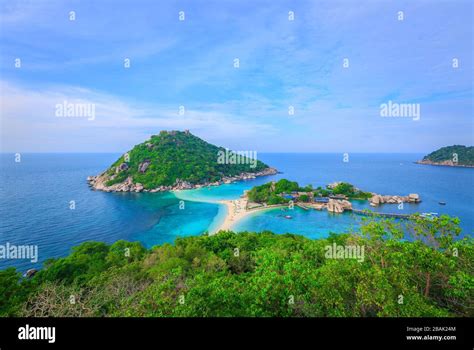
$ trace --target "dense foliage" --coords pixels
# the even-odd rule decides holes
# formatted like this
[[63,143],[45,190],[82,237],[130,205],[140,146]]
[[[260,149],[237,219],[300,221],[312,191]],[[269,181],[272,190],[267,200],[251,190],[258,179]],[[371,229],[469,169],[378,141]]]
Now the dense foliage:
[[[254,173],[269,167],[258,160],[253,168],[249,158],[244,159],[245,164],[219,164],[218,159],[218,151],[226,152],[225,149],[210,144],[188,132],[172,131],[163,131],[158,135],[154,135],[146,142],[137,145],[128,153],[128,161],[122,156],[108,169],[107,173],[111,178],[106,185],[110,185],[122,182],[131,176],[134,183],[141,183],[145,189],[152,189],[157,187],[174,185],[177,179],[196,184],[208,183],[220,180],[226,176],[235,176],[244,172]],[[116,168],[126,163],[125,169],[117,172]],[[140,171],[139,166],[148,163],[145,171]]]
[[351,199],[367,199],[372,197],[372,193],[368,192],[364,192],[360,190],[355,188],[352,184],[343,182],[339,182],[333,189],[332,187],[332,194],[341,194],[346,196]]
[[457,157],[457,164],[462,165],[467,165],[474,166],[474,146],[469,147],[461,145],[455,145],[451,146],[443,147],[429,154],[422,159],[427,160],[432,162],[436,162],[451,161],[456,162],[455,158]]
[[[303,202],[309,202],[312,197],[327,197],[331,195],[344,195],[351,199],[367,199],[373,196],[370,192],[364,192],[356,188],[351,184],[343,182],[338,183],[334,188],[329,188],[323,189],[320,187],[313,189],[311,185],[301,188],[297,182],[282,179],[277,182],[271,182],[258,186],[256,186],[247,192],[247,197],[251,202],[260,203],[265,203],[270,205],[279,204],[283,204],[290,201],[281,195],[298,192],[298,196],[295,200]],[[301,194],[302,191],[306,194]]]
[[[427,220],[417,216],[403,227],[391,221],[369,221],[353,234],[331,235],[326,239],[313,240],[293,234],[277,235],[269,232],[255,233],[243,233],[223,232],[210,236],[179,238],[174,245],[166,244],[146,250],[138,243],[120,241],[110,246],[103,243],[88,242],[76,247],[68,257],[49,261],[42,270],[30,279],[23,278],[14,269],[0,270],[0,315],[7,316],[272,316],[356,316],[474,316],[473,302],[474,290],[474,246],[472,238],[453,240],[459,234],[458,219],[443,216]],[[334,259],[327,256],[327,246],[359,246],[365,249],[364,260]],[[411,234],[410,240],[402,240],[403,232]]]
[[297,182],[293,182],[286,179],[282,179],[277,182],[271,182],[258,186],[253,187],[252,189],[247,192],[247,196],[250,201],[257,203],[265,203],[270,205],[277,204],[287,203],[289,201],[280,195],[284,193],[289,193],[300,190],[300,188]]

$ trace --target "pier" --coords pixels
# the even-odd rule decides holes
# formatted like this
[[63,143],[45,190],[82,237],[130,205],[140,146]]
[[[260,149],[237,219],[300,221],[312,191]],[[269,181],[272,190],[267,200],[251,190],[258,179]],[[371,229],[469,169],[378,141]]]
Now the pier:
[[309,210],[311,208],[307,206],[300,203],[296,203],[297,206],[305,210]]
[[354,209],[352,209],[352,212],[359,215],[372,216],[376,216],[392,218],[406,219],[410,219],[411,214],[406,214],[386,213],[382,213],[364,210]]

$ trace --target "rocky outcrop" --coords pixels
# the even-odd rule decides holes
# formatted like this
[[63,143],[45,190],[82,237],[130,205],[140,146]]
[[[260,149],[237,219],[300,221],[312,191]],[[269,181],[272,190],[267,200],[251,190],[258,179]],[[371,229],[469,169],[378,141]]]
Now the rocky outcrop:
[[123,163],[121,163],[116,169],[116,173],[120,172],[121,171],[127,170],[129,167],[127,163],[125,162]]
[[191,183],[183,180],[177,179],[176,180],[175,184],[173,188],[177,190],[180,190],[193,189],[194,187]]
[[[231,177],[223,177],[220,181],[198,184],[193,184],[187,181],[176,179],[174,186],[162,186],[152,189],[145,189],[143,185],[139,183],[134,183],[132,178],[130,176],[123,182],[107,186],[106,183],[112,179],[116,175],[110,176],[106,173],[96,176],[88,176],[87,181],[92,189],[108,192],[148,192],[152,193],[168,191],[194,189],[211,186],[215,186],[232,183],[238,181],[253,179],[259,176],[265,176],[277,174],[279,172],[273,168],[267,168],[259,172],[253,173],[242,173],[239,175]],[[144,168],[144,173],[150,164],[144,167],[145,161],[139,165],[139,170]],[[115,169],[120,169],[124,164],[128,167],[128,163],[120,163],[122,164]]]
[[150,162],[149,161],[145,161],[141,163],[140,163],[138,167],[138,171],[141,173],[145,173],[150,164]]
[[329,189],[333,189],[338,186],[338,185],[342,183],[343,182],[337,181],[339,182],[334,182],[327,185],[328,190]]
[[328,203],[327,204],[327,210],[330,212],[338,213],[342,213],[346,210],[352,210],[352,205],[349,201],[345,200],[343,200],[329,199]]
[[372,197],[369,200],[370,205],[373,206],[377,206],[381,204],[389,204],[410,203],[417,203],[421,202],[419,195],[414,193],[407,196],[389,195],[382,195],[376,194],[374,193]]
[[414,162],[417,164],[427,165],[442,166],[461,167],[473,168],[474,166],[474,165],[463,164],[457,163],[459,162],[454,162],[451,160],[446,160],[437,162],[429,160],[424,160],[426,159],[418,161]]
[[25,276],[25,277],[30,278],[34,276],[38,271],[39,270],[32,268],[34,269],[30,269],[26,271]]

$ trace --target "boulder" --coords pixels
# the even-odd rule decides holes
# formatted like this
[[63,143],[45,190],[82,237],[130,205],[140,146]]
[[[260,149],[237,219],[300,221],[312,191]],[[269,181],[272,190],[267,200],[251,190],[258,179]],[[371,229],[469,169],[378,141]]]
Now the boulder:
[[339,185],[341,182],[334,182],[329,184],[328,183],[327,188],[332,189]]
[[344,210],[344,208],[341,202],[342,201],[330,199],[327,205],[327,210],[330,212],[338,213],[342,213]]
[[124,162],[125,163],[121,163],[116,169],[116,173],[120,172],[121,171],[127,170],[129,168],[128,164]]
[[376,206],[377,205],[381,204],[383,203],[383,199],[380,195],[376,194],[372,196],[369,200],[370,203]]
[[39,270],[34,269],[30,269],[26,271],[25,276],[29,278],[33,277],[38,271]]
[[315,203],[317,204],[313,204],[312,207],[316,210],[321,210],[325,208],[326,206],[325,204]]
[[145,161],[141,163],[140,163],[138,167],[138,171],[141,173],[145,173],[150,164],[150,162],[149,161]]
[[352,203],[347,200],[344,200],[340,201],[341,207],[342,205],[343,210],[352,210]]
[[181,189],[192,189],[193,187],[193,185],[191,183],[184,181],[181,184]]

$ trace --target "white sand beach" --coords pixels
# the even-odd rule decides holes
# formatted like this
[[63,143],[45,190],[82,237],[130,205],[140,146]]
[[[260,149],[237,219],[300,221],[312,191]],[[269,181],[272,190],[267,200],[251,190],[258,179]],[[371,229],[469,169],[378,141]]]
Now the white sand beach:
[[254,211],[249,211],[246,209],[247,203],[247,198],[241,198],[234,200],[223,200],[218,202],[225,205],[226,205],[227,212],[224,220],[221,225],[217,228],[216,232],[223,230],[230,230],[233,225],[244,217],[248,215]]
[[280,207],[287,206],[285,205],[277,205],[265,206],[249,209],[247,209],[248,198],[241,198],[234,200],[223,200],[218,203],[226,205],[227,211],[226,216],[223,222],[217,228],[214,233],[216,233],[222,230],[231,230],[235,224],[244,218],[250,215],[260,211],[274,209]]

